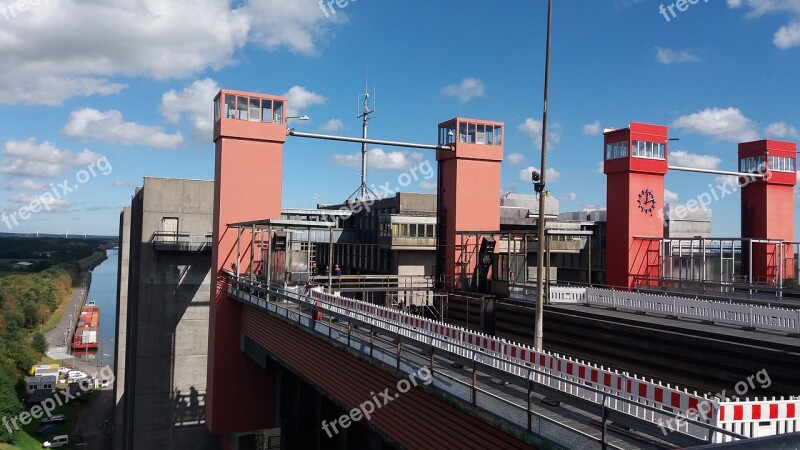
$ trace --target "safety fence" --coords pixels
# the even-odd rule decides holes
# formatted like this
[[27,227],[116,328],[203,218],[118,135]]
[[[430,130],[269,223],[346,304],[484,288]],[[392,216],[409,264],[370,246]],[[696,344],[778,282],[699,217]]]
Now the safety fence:
[[[550,304],[570,304],[585,305],[610,309],[661,315],[672,318],[697,320],[712,324],[716,323],[785,333],[791,335],[800,335],[800,310],[748,304],[715,301],[691,298],[597,288],[562,286],[550,286],[548,299]],[[517,300],[535,301],[535,287],[527,286],[520,286],[511,290],[511,297]]]
[[[467,358],[477,357],[480,362],[517,377],[526,376],[525,367],[532,367],[550,376],[533,375],[535,382],[594,403],[601,404],[604,399],[601,393],[605,392],[629,400],[624,402],[611,399],[605,404],[610,408],[655,424],[665,424],[665,429],[682,432],[698,439],[707,439],[709,434],[707,427],[698,426],[689,421],[678,421],[672,418],[686,411],[699,411],[701,402],[709,406],[704,412],[693,419],[713,426],[713,415],[714,399],[674,387],[620,372],[587,362],[544,351],[537,351],[530,347],[442,322],[423,318],[392,309],[333,294],[324,293],[321,289],[315,289],[310,292],[313,298],[343,308],[340,312],[357,311],[366,318],[373,317],[382,319],[374,324],[409,338],[424,342],[432,342],[443,350]],[[662,414],[656,410],[661,410],[671,414]]]

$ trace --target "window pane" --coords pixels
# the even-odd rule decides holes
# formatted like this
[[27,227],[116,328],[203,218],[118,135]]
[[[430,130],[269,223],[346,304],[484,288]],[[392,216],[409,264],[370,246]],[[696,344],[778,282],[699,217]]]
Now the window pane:
[[469,124],[468,125],[468,135],[467,142],[470,143],[475,143],[476,137],[476,125],[475,123],[471,123]]
[[229,119],[234,119],[235,115],[236,105],[235,107],[236,99],[235,95],[227,94],[225,96],[225,117]]
[[478,124],[477,127],[476,143],[480,144],[484,144],[485,142],[485,125],[481,124]]
[[272,113],[272,99],[262,99],[261,106],[262,111],[261,115],[262,121],[266,122],[270,122],[273,116]]
[[283,114],[283,110],[284,106],[282,101],[274,101],[273,122],[279,124],[283,123],[284,118]]
[[237,108],[238,113],[237,118],[240,120],[247,120],[247,115],[249,98],[247,97],[240,96],[236,98],[238,99]]
[[494,141],[493,134],[494,127],[492,126],[487,126],[486,129],[486,143],[490,145],[494,145]]
[[220,97],[216,97],[214,101],[214,122],[216,123],[220,118],[220,108],[221,106],[220,101]]
[[495,141],[495,145],[502,145],[502,128],[501,126],[497,126],[494,131]]
[[251,98],[250,101],[249,119],[252,121],[260,121],[260,98]]
[[459,142],[466,142],[467,128],[467,124],[465,123],[460,123],[459,126]]

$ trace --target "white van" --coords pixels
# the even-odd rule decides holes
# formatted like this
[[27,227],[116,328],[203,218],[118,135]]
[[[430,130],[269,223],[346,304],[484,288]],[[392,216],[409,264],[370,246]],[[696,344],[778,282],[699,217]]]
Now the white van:
[[43,446],[46,448],[55,448],[65,446],[69,444],[69,439],[68,435],[60,435],[59,436],[55,436],[52,440],[44,442]]

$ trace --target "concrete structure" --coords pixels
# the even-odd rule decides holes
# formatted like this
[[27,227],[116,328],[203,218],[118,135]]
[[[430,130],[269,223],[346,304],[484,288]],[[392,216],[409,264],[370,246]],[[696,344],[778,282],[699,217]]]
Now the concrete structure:
[[[741,171],[766,174],[764,178],[739,181],[744,185],[742,189],[741,204],[742,238],[782,241],[786,243],[794,242],[794,187],[796,183],[796,160],[797,144],[771,140],[762,140],[739,144],[738,153]],[[752,245],[752,273],[747,274],[757,283],[782,284],[783,280],[794,278],[794,258],[792,245],[784,245],[775,243],[755,242]]]
[[[503,123],[463,118],[455,118],[439,124],[439,145],[450,145],[452,150],[437,150],[438,172],[438,217],[437,278],[447,283],[449,278],[456,288],[460,288],[463,280],[473,277],[478,261],[466,259],[465,246],[469,246],[461,232],[500,230],[500,202],[498,194],[500,187],[501,164],[503,157]],[[490,240],[482,238],[472,245],[484,247]],[[492,249],[487,251],[494,252],[492,239]]]
[[608,219],[606,247],[607,251],[606,284],[613,287],[632,288],[637,282],[637,277],[657,280],[661,264],[658,240],[663,238],[663,220],[664,176],[667,172],[667,153],[668,127],[638,123],[631,123],[628,128],[609,131],[604,134],[605,153],[604,172],[607,176],[607,207]]
[[[240,305],[228,298],[225,271],[232,270],[237,273],[254,273],[256,269],[253,265],[259,252],[251,246],[239,249],[236,229],[228,226],[235,223],[267,219],[279,219],[281,215],[282,171],[283,146],[286,138],[285,114],[286,98],[243,92],[223,90],[214,98],[215,181],[214,185],[212,270],[213,288],[210,293],[210,327],[208,345],[208,389],[209,401],[206,407],[208,429],[222,442],[235,442],[235,433],[257,432],[276,427],[276,393],[277,371],[263,370],[240,350]],[[245,242],[252,242],[255,237],[247,231],[243,238]],[[248,255],[238,260],[239,253]]]
[[185,244],[207,239],[212,227],[212,213],[213,183],[205,181],[145,178],[143,186],[137,189],[130,208],[122,210],[120,225],[119,281],[117,337],[115,432],[115,448],[126,449],[157,448],[184,448],[209,449],[217,447],[205,426],[206,367],[209,323],[208,314],[208,301],[210,294],[210,246],[192,247]]
[[36,375],[38,376],[26,377],[26,393],[31,394],[38,390],[47,390],[51,392],[55,390],[57,380],[57,376],[53,375]]

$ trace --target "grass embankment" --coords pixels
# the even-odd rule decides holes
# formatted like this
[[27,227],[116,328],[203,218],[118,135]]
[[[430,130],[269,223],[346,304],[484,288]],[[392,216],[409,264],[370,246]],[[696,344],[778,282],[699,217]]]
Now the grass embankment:
[[82,272],[92,269],[104,261],[107,257],[105,251],[95,251],[94,253],[88,256],[77,261],[81,273]]

